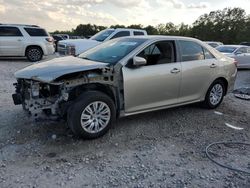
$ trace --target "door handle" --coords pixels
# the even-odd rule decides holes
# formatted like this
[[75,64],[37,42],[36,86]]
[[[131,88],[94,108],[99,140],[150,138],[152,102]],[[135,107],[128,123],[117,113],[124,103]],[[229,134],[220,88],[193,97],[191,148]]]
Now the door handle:
[[210,68],[214,68],[218,66],[217,65],[213,63],[213,64],[210,65]]
[[180,69],[176,68],[173,69],[169,72],[174,73],[175,73],[175,74],[180,72]]

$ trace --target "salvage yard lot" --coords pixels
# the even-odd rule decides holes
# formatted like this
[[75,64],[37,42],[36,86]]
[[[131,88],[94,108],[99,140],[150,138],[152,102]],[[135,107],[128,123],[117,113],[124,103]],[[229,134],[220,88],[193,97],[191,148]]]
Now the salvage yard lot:
[[[191,105],[143,114],[120,119],[106,135],[99,139],[88,141],[75,138],[67,127],[66,122],[41,122],[35,123],[28,118],[20,106],[14,106],[11,98],[14,88],[12,84],[15,80],[13,74],[17,70],[30,64],[24,59],[18,60],[0,60],[0,169],[0,187],[105,187],[236,187],[250,187],[250,176],[234,172],[220,167],[209,161],[204,152],[207,145],[213,142],[222,141],[235,141],[248,142],[250,135],[249,131],[250,121],[250,101],[245,101],[235,98],[231,93],[227,96],[217,111],[224,114],[220,115],[213,110],[202,109],[197,105]],[[232,151],[232,147],[230,160],[224,149],[217,149],[216,157],[223,162],[250,171],[249,157],[250,153],[250,147]],[[243,70],[238,73],[236,87],[250,86],[250,70]],[[244,129],[238,130],[227,127],[225,122]]]

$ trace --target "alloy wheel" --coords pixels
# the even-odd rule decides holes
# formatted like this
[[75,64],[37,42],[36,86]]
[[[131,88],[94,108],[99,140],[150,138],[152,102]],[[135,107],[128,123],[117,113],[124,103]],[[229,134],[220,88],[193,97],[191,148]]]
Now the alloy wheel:
[[108,105],[105,103],[101,101],[96,101],[94,102],[89,104],[83,111],[81,115],[81,125],[84,130],[89,133],[97,133],[101,131],[108,125],[111,118],[111,111]]

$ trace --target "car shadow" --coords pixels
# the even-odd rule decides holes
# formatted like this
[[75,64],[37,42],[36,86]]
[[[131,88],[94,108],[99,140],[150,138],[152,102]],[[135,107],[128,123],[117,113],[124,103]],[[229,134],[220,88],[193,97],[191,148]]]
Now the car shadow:
[[22,57],[0,57],[0,61],[17,62],[15,61],[22,62],[30,62],[26,59],[28,58]]

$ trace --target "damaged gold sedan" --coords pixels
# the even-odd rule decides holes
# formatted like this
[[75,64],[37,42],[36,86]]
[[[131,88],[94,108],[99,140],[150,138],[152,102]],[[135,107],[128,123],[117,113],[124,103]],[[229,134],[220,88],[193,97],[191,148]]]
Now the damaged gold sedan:
[[16,89],[16,93],[12,95],[15,105],[22,104],[24,109],[30,113],[35,119],[51,117],[66,119],[70,128],[77,135],[86,138],[96,138],[106,133],[115,119],[119,117],[198,102],[209,108],[215,108],[219,106],[227,92],[231,91],[233,87],[237,72],[234,60],[223,55],[197,39],[181,37],[157,36],[148,36],[144,37],[126,37],[112,40],[104,43],[85,52],[77,57],[69,57],[57,58],[46,62],[34,64],[16,72],[17,83],[15,83]]

